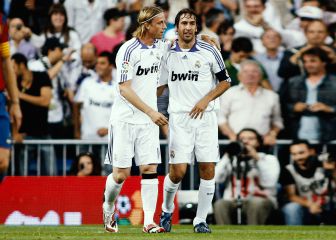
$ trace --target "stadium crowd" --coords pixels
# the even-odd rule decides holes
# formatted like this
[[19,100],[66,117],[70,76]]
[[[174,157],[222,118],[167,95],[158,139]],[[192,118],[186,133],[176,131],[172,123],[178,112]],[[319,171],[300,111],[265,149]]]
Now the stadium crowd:
[[[243,143],[242,152],[233,153],[226,148],[221,150],[224,155],[216,167],[216,180],[218,188],[222,191],[214,205],[216,223],[221,224],[230,224],[238,221],[235,209],[240,208],[247,224],[275,223],[269,220],[271,215],[277,214],[276,209],[282,209],[285,224],[335,224],[336,188],[336,170],[331,141],[336,139],[336,1],[324,0],[150,0],[1,0],[2,28],[7,23],[11,58],[19,94],[19,102],[22,114],[22,123],[13,122],[11,137],[16,143],[16,174],[22,175],[24,153],[20,144],[24,139],[66,139],[107,140],[109,117],[116,93],[115,72],[115,57],[122,43],[130,39],[137,25],[137,13],[145,6],[155,4],[164,9],[168,25],[163,37],[171,41],[175,40],[174,17],[181,8],[192,8],[198,15],[198,34],[211,36],[220,50],[231,79],[231,88],[220,97],[220,110],[218,114],[218,129],[220,138]],[[95,155],[84,153],[76,157],[71,168],[71,175],[100,175],[102,165],[98,167],[96,157],[102,154],[97,150]],[[62,150],[56,146],[53,152],[49,147],[41,147],[41,175],[57,175],[56,162],[50,162],[51,155],[55,153],[55,159],[62,157]],[[289,147],[281,147],[278,156],[270,154],[278,139],[289,139],[294,141]],[[158,100],[159,110],[168,117],[167,108],[169,91],[165,92]],[[0,170],[5,173],[8,167],[8,157],[1,155]],[[29,146],[29,159],[36,159],[36,147]],[[161,138],[167,138],[167,127],[161,129]],[[8,106],[16,103],[10,100],[11,95],[6,93]],[[323,149],[330,152],[329,156],[320,157]],[[239,164],[242,174],[235,174]],[[236,183],[237,179],[242,180],[238,190]],[[1,84],[0,91],[6,92]],[[313,148],[309,141],[314,142]]]

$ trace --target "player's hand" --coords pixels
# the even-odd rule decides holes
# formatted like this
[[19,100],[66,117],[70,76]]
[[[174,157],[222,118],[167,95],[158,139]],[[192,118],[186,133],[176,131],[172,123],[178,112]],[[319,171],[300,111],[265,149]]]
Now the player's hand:
[[18,130],[20,128],[22,121],[22,113],[20,107],[21,106],[17,103],[12,103],[10,107],[10,112],[9,110],[10,115],[10,119],[12,123],[14,122]]
[[13,136],[13,140],[17,143],[22,143],[24,139],[24,135],[19,133],[14,133]]
[[161,126],[168,124],[168,120],[162,113],[152,110],[149,113],[148,111],[148,115],[151,119],[156,125]]
[[200,120],[201,118],[202,120],[203,114],[209,103],[209,100],[205,98],[202,99],[193,107],[194,108],[190,111],[189,116],[193,119],[197,119],[199,115],[200,116]]
[[101,128],[97,130],[97,134],[101,137],[103,137],[107,135],[108,133],[108,128]]
[[220,49],[220,47],[217,42],[216,39],[207,35],[201,35],[201,39],[206,42],[217,48],[219,51]]
[[322,212],[321,206],[319,204],[315,203],[311,203],[309,206],[309,212],[312,214],[317,214]]

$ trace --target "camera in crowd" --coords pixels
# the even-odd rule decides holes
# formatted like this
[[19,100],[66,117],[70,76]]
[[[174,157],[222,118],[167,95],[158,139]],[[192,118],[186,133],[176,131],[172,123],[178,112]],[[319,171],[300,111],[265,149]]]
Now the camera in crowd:
[[248,155],[248,151],[246,147],[243,142],[239,141],[235,141],[233,142],[232,142],[226,146],[225,151],[229,156],[229,157],[233,157],[235,156],[240,158],[240,160],[246,161],[249,159]]

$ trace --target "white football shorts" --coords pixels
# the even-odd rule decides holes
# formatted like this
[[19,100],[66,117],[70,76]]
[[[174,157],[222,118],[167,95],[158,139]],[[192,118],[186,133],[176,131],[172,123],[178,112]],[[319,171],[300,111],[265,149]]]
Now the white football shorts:
[[135,164],[138,166],[142,165],[157,164],[161,164],[161,158],[159,136],[159,127],[153,123],[143,124],[133,124],[119,121],[112,124],[109,129],[109,141],[108,148],[105,159],[105,164],[110,164],[114,167],[123,168],[128,168],[132,166],[132,159],[134,156]]
[[198,162],[219,162],[218,130],[217,118],[215,112],[205,112],[202,118],[192,119],[191,118],[188,113],[172,113],[169,117],[169,164],[175,164],[186,163],[193,164],[195,156]]

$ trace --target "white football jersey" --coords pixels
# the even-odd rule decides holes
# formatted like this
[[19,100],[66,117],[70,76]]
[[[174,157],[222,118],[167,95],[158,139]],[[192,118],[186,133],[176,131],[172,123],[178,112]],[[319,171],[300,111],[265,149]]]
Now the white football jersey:
[[108,82],[110,83],[103,82],[97,78],[86,78],[79,88],[74,100],[77,102],[82,103],[81,114],[81,139],[98,140],[107,139],[107,135],[101,138],[97,133],[98,129],[103,128],[108,128],[109,124],[109,120],[112,107],[114,103],[116,95],[116,84],[114,81]]
[[[181,50],[177,41],[174,44],[163,58],[160,80],[160,85],[164,85],[168,84],[169,90],[169,102],[168,113],[177,113],[190,112],[197,102],[199,101],[213,89],[214,89],[218,81],[231,81],[226,70],[224,62],[219,51],[211,45],[201,40],[196,40],[195,45],[190,50],[186,51]],[[219,110],[219,103],[218,98],[208,104],[206,111]]]
[[[140,98],[143,101],[148,105],[155,110],[157,110],[157,100],[156,91],[158,84],[161,65],[161,61],[164,51],[168,51],[168,43],[160,40],[156,40],[153,45],[154,46],[149,47],[145,45],[136,38],[132,38],[132,39],[123,44],[119,50],[116,58],[117,74],[117,82],[120,83],[131,80],[131,87]],[[111,113],[111,121],[121,121],[136,124],[142,124],[151,122],[151,119],[144,113],[135,107],[124,98],[119,91]]]

